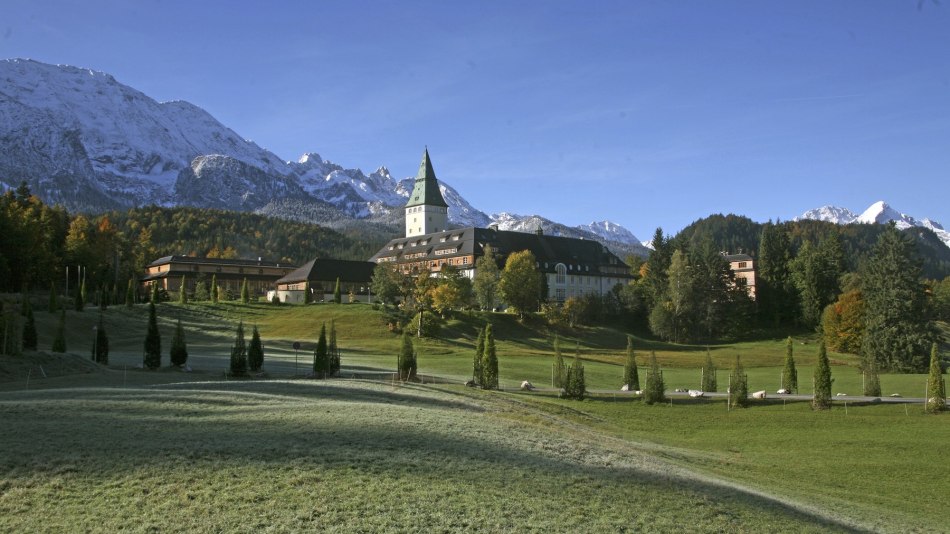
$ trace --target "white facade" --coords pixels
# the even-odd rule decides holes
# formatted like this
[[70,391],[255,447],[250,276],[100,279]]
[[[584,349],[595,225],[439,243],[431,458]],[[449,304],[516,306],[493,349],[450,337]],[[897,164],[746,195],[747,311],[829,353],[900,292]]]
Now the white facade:
[[406,237],[410,237],[439,232],[446,230],[448,220],[447,207],[422,204],[405,208]]

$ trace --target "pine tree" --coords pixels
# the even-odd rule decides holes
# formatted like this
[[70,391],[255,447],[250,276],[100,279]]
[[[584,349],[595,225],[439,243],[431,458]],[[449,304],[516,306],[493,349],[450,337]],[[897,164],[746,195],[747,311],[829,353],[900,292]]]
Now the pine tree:
[[337,335],[335,325],[335,320],[331,319],[328,345],[329,367],[329,372],[330,376],[334,376],[339,373],[341,365],[340,353],[337,344]]
[[648,404],[652,404],[665,401],[665,386],[663,377],[656,357],[655,352],[651,351],[650,365],[647,376],[644,390],[643,391],[643,400]]
[[863,395],[868,396],[877,397],[881,395],[881,387],[877,365],[875,361],[868,361],[863,370]]
[[782,375],[782,382],[781,387],[787,391],[797,393],[798,391],[798,382],[797,371],[793,355],[793,339],[789,336],[786,341],[786,354],[783,372]]
[[179,318],[171,344],[170,353],[170,359],[171,365],[180,367],[185,365],[188,357],[187,346],[182,325]]
[[235,339],[231,352],[230,361],[230,374],[233,376],[246,376],[248,364],[247,355],[247,349],[244,336],[243,321],[241,321],[237,327]]
[[134,279],[129,279],[128,285],[126,293],[125,304],[127,308],[132,308],[134,304]]
[[313,372],[315,377],[320,378],[326,378],[329,368],[329,356],[325,322],[322,324],[317,343],[314,351]]
[[65,338],[65,309],[61,310],[61,311],[59,320],[52,344],[51,349],[54,352],[61,353],[65,353],[67,349]]
[[940,362],[938,356],[938,348],[937,343],[932,343],[931,348],[929,371],[929,375],[927,385],[927,393],[926,410],[930,413],[936,413],[947,409],[946,398],[946,388],[942,373]]
[[213,274],[212,277],[210,291],[210,296],[212,303],[217,304],[219,301],[219,288],[217,283],[216,274]]
[[575,356],[572,365],[568,367],[564,396],[569,399],[582,400],[586,392],[586,388],[583,364],[581,362],[579,355],[579,344],[575,351]]
[[740,356],[737,354],[735,365],[730,376],[729,402],[731,407],[746,407],[749,401],[748,396],[748,379],[740,360]]
[[255,325],[252,331],[252,338],[247,352],[248,366],[252,372],[259,372],[263,366],[264,356],[263,346],[257,326]]
[[485,347],[482,370],[483,370],[483,381],[481,385],[483,389],[498,389],[499,382],[497,353],[493,334],[491,324],[488,324],[485,329]]
[[476,341],[476,345],[473,363],[473,382],[477,385],[481,385],[483,381],[482,370],[482,365],[484,356],[485,340],[485,333],[484,329],[479,329],[479,333]]
[[181,279],[179,290],[178,301],[179,304],[187,304],[188,300],[187,293],[186,277],[183,275]]
[[339,276],[336,280],[333,296],[333,303],[339,304],[342,302],[341,283]]
[[629,391],[633,391],[640,390],[640,386],[635,352],[633,346],[633,337],[629,335],[627,337],[627,345],[623,379],[624,385],[627,385]]
[[33,310],[28,296],[24,295],[23,306],[23,312],[25,319],[22,335],[22,348],[26,350],[37,350],[37,333],[35,320]]
[[821,410],[831,408],[831,391],[833,380],[831,376],[830,363],[827,356],[824,340],[820,340],[818,347],[818,358],[814,373],[814,394],[812,406],[816,410]]
[[717,369],[711,357],[710,349],[707,346],[706,355],[706,359],[703,368],[701,390],[705,392],[718,392]]
[[559,335],[555,334],[554,345],[554,350],[555,354],[552,375],[552,386],[556,388],[562,388],[566,386],[566,367],[560,347]]
[[59,310],[59,304],[56,291],[56,286],[53,282],[50,287],[50,291],[48,305],[48,313],[54,313]]
[[109,340],[104,326],[102,314],[100,312],[98,325],[95,328],[94,340],[91,354],[92,360],[103,365],[108,365],[109,347]]
[[74,299],[75,310],[81,313],[84,309],[86,297],[86,289],[85,282],[83,281],[78,291],[77,290],[75,301]]
[[149,313],[146,336],[144,342],[144,359],[143,363],[145,368],[154,370],[161,366],[161,341],[160,334],[157,323],[156,308],[154,303],[149,303]]
[[244,278],[242,284],[241,288],[240,297],[242,304],[248,304],[250,301],[250,297],[248,283],[247,278]]
[[415,357],[413,343],[408,330],[404,330],[402,338],[401,348],[397,358],[397,372],[399,379],[405,381],[410,379],[414,375]]

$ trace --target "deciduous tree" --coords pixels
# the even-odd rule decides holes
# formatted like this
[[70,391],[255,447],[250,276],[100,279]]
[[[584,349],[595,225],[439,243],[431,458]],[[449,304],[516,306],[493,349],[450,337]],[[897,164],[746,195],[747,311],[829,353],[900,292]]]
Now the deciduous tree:
[[500,272],[495,254],[493,248],[486,244],[483,249],[483,255],[475,262],[475,273],[473,283],[474,294],[479,306],[483,310],[491,310],[495,308],[497,304],[497,293],[500,276]]
[[523,318],[525,313],[537,310],[540,281],[537,268],[537,262],[533,254],[527,250],[514,252],[509,255],[504,269],[501,274],[498,288],[501,298],[519,313],[519,318]]

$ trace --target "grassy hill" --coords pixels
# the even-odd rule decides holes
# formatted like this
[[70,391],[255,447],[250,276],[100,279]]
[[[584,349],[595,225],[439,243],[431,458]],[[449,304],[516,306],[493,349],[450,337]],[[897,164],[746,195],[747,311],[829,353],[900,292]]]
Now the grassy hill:
[[[921,486],[936,497],[950,492],[950,480],[935,474],[946,460],[937,444],[950,440],[946,416],[925,416],[919,406],[840,406],[814,414],[806,402],[768,402],[729,412],[722,401],[703,399],[650,406],[605,392],[582,402],[562,400],[552,394],[513,391],[523,378],[544,386],[549,379],[553,333],[540,323],[519,323],[513,316],[473,313],[445,320],[439,338],[418,341],[420,372],[456,380],[455,384],[402,385],[348,378],[319,381],[304,379],[320,324],[336,321],[345,376],[392,370],[400,338],[387,326],[395,317],[370,305],[253,306],[226,304],[159,305],[165,366],[173,327],[179,316],[186,327],[192,372],[140,370],[147,306],[108,308],[103,317],[111,348],[109,367],[86,365],[98,311],[68,312],[68,346],[77,356],[29,353],[18,359],[0,358],[0,419],[8,430],[0,434],[0,531],[118,530],[329,530],[333,531],[428,530],[664,531],[686,527],[703,531],[946,531],[942,499],[921,497]],[[563,333],[562,350],[569,359],[577,342],[587,370],[588,388],[617,391],[626,339],[623,332],[602,326]],[[736,353],[741,354],[753,389],[777,389],[784,339],[710,347],[724,381]],[[236,322],[259,326],[266,345],[265,376],[246,380],[223,379]],[[470,374],[475,332],[490,320],[497,335],[502,383],[509,392],[484,392],[457,385]],[[640,362],[654,349],[662,361],[668,388],[697,386],[706,347],[669,345],[636,339]],[[850,356],[834,355],[835,391],[860,392],[860,377]],[[921,375],[883,375],[882,387],[914,397],[923,393]],[[804,391],[815,355],[814,339],[802,335],[794,345]],[[49,346],[57,316],[37,311],[41,350]],[[303,343],[295,363],[294,340]]]

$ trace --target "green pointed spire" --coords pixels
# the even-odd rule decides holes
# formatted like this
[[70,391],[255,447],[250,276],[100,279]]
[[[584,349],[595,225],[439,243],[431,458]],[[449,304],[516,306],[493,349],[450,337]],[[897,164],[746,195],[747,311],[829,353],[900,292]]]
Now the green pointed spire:
[[421,205],[427,205],[444,207],[448,207],[441,193],[438,183],[428,152],[426,147],[415,181],[414,187],[406,207],[411,207]]

